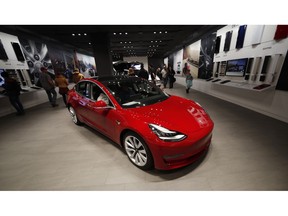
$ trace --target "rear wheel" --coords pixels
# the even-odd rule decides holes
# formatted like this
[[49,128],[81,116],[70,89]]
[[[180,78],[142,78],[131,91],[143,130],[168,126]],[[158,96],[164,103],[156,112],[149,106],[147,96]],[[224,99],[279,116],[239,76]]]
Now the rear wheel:
[[143,170],[148,170],[153,168],[154,164],[153,158],[151,153],[147,145],[143,139],[137,134],[133,132],[127,132],[124,137],[123,140],[125,150],[127,155],[129,159],[134,165]]
[[81,125],[81,122],[80,122],[74,109],[71,105],[68,109],[69,109],[69,112],[71,116],[73,122],[77,125]]

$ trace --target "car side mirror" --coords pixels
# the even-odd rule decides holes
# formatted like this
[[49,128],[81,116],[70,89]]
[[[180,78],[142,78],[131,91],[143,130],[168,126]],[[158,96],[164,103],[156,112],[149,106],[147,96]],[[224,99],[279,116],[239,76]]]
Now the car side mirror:
[[99,109],[112,108],[108,105],[107,105],[105,101],[101,100],[95,102],[95,108],[97,109]]

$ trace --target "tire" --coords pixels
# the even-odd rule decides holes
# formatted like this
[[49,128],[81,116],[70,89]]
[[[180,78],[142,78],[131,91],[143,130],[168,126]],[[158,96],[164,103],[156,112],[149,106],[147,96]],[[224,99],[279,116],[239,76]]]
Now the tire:
[[124,148],[127,155],[130,161],[137,167],[143,170],[149,170],[153,168],[154,166],[154,162],[153,157],[147,145],[143,139],[137,134],[133,132],[128,132],[124,135],[123,140]]
[[69,109],[69,112],[71,116],[73,122],[77,125],[81,125],[82,124],[79,120],[77,116],[76,112],[72,106],[71,106],[67,109]]

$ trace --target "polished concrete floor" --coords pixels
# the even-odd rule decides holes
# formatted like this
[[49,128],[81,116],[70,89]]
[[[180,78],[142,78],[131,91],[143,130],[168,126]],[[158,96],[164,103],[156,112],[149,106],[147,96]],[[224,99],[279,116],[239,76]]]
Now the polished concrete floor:
[[166,89],[169,93],[189,98],[199,102],[206,110],[214,121],[215,125],[211,148],[207,154],[197,162],[187,167],[172,171],[159,171],[155,170],[147,172],[138,169],[129,162],[127,157],[117,145],[97,132],[85,126],[75,126],[62,102],[59,100],[60,107],[51,108],[48,103],[29,109],[25,116],[19,116],[11,115],[0,118],[0,190],[12,191],[32,191],[36,190],[47,191],[87,190],[100,191],[180,191],[224,191],[237,191],[248,190],[253,191],[288,190],[288,124],[271,118],[247,109],[193,90],[187,95],[182,85],[176,84],[174,89]]

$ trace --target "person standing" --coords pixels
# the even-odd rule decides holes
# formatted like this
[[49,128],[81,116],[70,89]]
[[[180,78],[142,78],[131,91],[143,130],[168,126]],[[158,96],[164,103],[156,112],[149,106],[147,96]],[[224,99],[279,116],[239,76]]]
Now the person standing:
[[173,85],[176,80],[174,76],[175,76],[175,72],[171,66],[169,66],[168,69],[169,73],[168,71],[169,79],[168,77],[169,81],[169,88],[173,88]]
[[165,64],[164,64],[163,68],[161,72],[162,76],[163,87],[166,88],[166,87],[168,80],[168,71]]
[[191,74],[189,69],[187,69],[185,73],[186,79],[186,93],[189,93],[189,91],[192,86],[193,76]]
[[17,113],[16,115],[24,115],[25,113],[24,109],[19,97],[20,95],[20,91],[22,90],[20,84],[14,79],[10,77],[8,73],[4,71],[4,72],[1,73],[1,75],[4,79],[4,83],[2,86],[5,90],[7,95],[12,106],[16,109]]
[[144,65],[145,64],[141,63],[141,67],[139,73],[138,72],[138,77],[148,80],[149,79],[149,75],[147,71],[147,70],[144,69]]
[[57,94],[55,90],[55,84],[53,80],[49,74],[47,68],[43,67],[41,67],[41,73],[39,75],[39,80],[42,86],[46,92],[50,103],[52,107],[55,107],[59,105],[57,103],[56,105]]
[[62,96],[64,104],[67,106],[67,103],[66,96],[69,90],[68,86],[69,84],[66,78],[62,73],[58,73],[56,76],[55,81],[55,85],[59,87],[59,94]]
[[77,69],[74,69],[72,77],[73,82],[76,83],[81,80],[84,79],[84,75],[79,72],[79,69],[75,68]]

